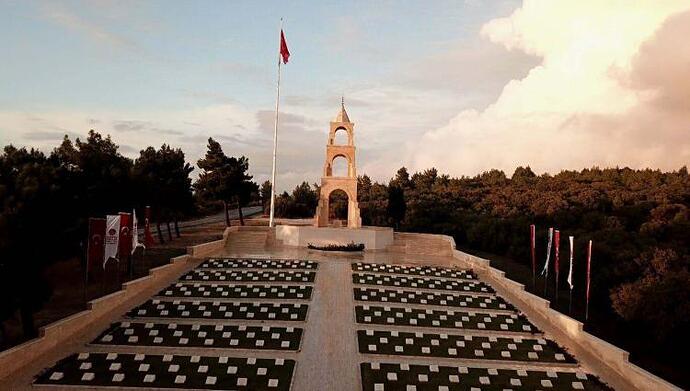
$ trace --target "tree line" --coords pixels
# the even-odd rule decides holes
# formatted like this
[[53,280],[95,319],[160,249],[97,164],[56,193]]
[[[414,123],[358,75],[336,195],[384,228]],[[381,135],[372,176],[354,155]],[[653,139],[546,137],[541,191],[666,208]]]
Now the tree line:
[[25,337],[35,336],[33,316],[51,296],[52,290],[45,275],[46,268],[55,262],[84,254],[88,218],[137,210],[140,221],[145,206],[151,206],[160,242],[164,240],[161,224],[166,225],[168,239],[173,240],[171,223],[179,237],[178,220],[216,210],[220,205],[243,206],[258,196],[258,187],[247,173],[249,163],[246,157],[227,157],[215,140],[209,138],[207,155],[196,163],[201,171],[196,182],[192,183],[193,166],[186,162],[183,150],[164,144],[157,149],[150,146],[141,150],[137,158],[131,159],[122,155],[110,137],[91,130],[83,140],[79,138],[73,141],[67,136],[48,154],[32,148],[18,148],[12,145],[5,146],[0,154],[0,198],[2,202],[0,213],[0,335],[0,346],[4,339],[4,321],[19,314]]
[[[441,174],[434,168],[411,174],[403,166],[388,183],[373,182],[367,175],[358,177],[358,196],[363,225],[393,226],[404,231],[445,234],[453,237],[459,247],[505,256],[526,265],[530,265],[529,224],[536,224],[538,266],[544,265],[548,227],[557,227],[563,234],[575,236],[576,297],[583,297],[585,259],[587,240],[594,240],[594,254],[592,278],[592,306],[626,330],[644,330],[645,335],[651,334],[655,344],[671,347],[681,343],[688,347],[687,329],[690,325],[690,180],[686,166],[674,172],[623,168],[593,169],[537,175],[528,167],[518,167],[510,177],[500,170],[491,170],[476,176],[455,178]],[[318,197],[318,187],[304,182],[291,193],[283,193],[278,199],[277,215],[283,217],[313,217]],[[568,260],[568,246],[562,241],[560,259]],[[566,278],[568,263],[562,261],[560,277]]]

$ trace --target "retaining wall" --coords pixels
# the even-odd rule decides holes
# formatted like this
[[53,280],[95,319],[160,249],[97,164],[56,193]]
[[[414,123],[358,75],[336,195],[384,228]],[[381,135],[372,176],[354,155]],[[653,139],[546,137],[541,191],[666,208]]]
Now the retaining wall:
[[[188,267],[192,256],[188,254],[172,258],[170,263],[150,270],[149,275],[141,278],[124,283],[121,290],[93,300],[87,303],[87,310],[85,310],[40,328],[38,337],[7,350],[0,352],[0,382],[57,347],[64,344],[85,332],[95,323],[127,310],[135,300],[149,297],[159,290],[161,285],[166,284],[176,276],[180,274]],[[193,249],[197,253],[202,253],[208,249],[203,247],[199,249]]]

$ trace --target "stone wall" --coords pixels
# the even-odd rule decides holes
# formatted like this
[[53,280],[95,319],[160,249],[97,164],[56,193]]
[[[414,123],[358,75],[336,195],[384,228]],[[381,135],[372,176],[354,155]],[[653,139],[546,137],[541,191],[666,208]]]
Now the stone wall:
[[[129,309],[137,300],[143,300],[156,292],[176,276],[184,272],[190,265],[191,255],[183,255],[171,259],[170,263],[150,270],[149,275],[141,278],[124,283],[121,290],[88,302],[86,310],[55,322],[39,329],[39,337],[7,350],[0,353],[0,382],[32,362],[66,343],[90,329],[97,323],[106,319],[112,318],[114,314],[122,313]],[[193,252],[198,254],[207,251],[207,247],[194,246]]]

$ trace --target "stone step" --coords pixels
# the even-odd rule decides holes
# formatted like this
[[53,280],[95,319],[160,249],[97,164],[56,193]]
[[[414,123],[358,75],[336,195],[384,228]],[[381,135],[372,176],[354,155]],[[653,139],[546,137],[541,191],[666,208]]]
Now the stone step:
[[239,232],[233,232],[230,234],[226,243],[226,248],[238,251],[244,251],[248,250],[255,251],[264,249],[267,243],[267,239],[269,231],[266,229],[261,229],[257,230],[251,228],[264,228],[262,227],[240,227]]

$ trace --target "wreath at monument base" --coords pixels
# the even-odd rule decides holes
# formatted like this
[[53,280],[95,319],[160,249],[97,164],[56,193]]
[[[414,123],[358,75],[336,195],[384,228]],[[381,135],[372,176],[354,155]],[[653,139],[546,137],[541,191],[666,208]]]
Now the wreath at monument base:
[[365,247],[364,243],[357,243],[351,242],[347,244],[338,244],[316,245],[309,243],[308,246],[309,249],[324,251],[346,251],[350,252],[363,251]]

